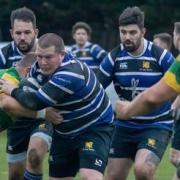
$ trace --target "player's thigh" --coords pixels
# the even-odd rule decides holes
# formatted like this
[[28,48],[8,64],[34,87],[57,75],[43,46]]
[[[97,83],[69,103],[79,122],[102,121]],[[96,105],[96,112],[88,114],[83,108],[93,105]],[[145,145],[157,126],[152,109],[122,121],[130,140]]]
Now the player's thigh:
[[160,158],[153,152],[147,149],[142,149],[138,150],[136,155],[135,162],[134,166],[135,170],[137,173],[142,171],[143,172],[149,172],[147,171],[154,173],[160,161]]
[[163,129],[154,128],[152,129],[147,129],[141,132],[141,139],[138,145],[138,151],[141,152],[140,150],[143,149],[150,150],[148,151],[142,151],[141,155],[142,155],[143,158],[143,152],[145,152],[145,154],[149,154],[149,152],[151,152],[153,153],[161,160],[164,153],[167,147],[171,137],[172,133],[173,132]]
[[169,142],[171,136],[171,132],[167,130],[155,129],[147,129],[141,132],[141,140],[138,145],[138,150],[136,154],[135,163],[135,169],[138,169],[136,170],[141,171],[146,168],[150,168],[150,170],[155,171],[155,170],[162,158],[163,154],[164,154]]
[[81,138],[81,146],[79,154],[80,158],[80,169],[89,169],[97,171],[97,174],[101,173],[102,174],[103,174],[107,164],[108,158],[112,137],[113,129],[114,129],[112,125],[107,124],[105,125],[98,125],[97,127],[93,127],[92,129],[81,135],[80,140]]
[[138,138],[135,137],[138,136],[138,135],[134,129],[121,127],[116,127],[113,134],[110,151],[109,154],[109,158],[119,158],[117,159],[125,158],[134,160],[135,156],[137,150]]
[[28,147],[30,136],[31,133],[36,126],[38,124],[34,123],[36,124],[29,123],[29,121],[16,121],[7,131],[7,150],[8,162],[12,162],[13,163],[17,161],[17,162],[26,159],[26,152]]
[[[52,142],[53,127],[52,124],[48,121],[43,121],[45,122],[41,122],[37,127],[37,128],[34,129],[31,135],[31,137],[29,147],[28,149],[34,147],[32,148],[40,147],[40,150],[45,150],[45,151],[49,150]],[[43,145],[42,146],[42,147],[39,146]]]
[[70,178],[75,177],[79,169],[79,155],[78,151],[79,145],[79,138],[73,138],[63,137],[60,135],[55,131],[54,132],[52,138],[52,144],[50,149],[49,166],[49,173],[50,179],[59,179],[67,177]]

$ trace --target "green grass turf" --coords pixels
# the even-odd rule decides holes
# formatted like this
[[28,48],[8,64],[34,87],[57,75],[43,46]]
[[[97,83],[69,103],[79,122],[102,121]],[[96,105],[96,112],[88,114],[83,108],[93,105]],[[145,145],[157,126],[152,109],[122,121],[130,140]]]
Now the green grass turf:
[[[169,159],[169,152],[170,148],[168,146],[168,148],[159,167],[158,168],[155,178],[155,180],[171,180],[173,175],[175,171],[174,167],[170,164]],[[7,166],[6,155],[5,151],[6,147],[6,133],[4,132],[2,133],[0,133],[0,180],[7,180],[8,171]],[[46,159],[44,161],[44,180],[48,180],[48,169],[47,156]],[[133,172],[131,172],[129,176],[128,180],[134,180]],[[76,180],[79,180],[79,178],[77,175]]]

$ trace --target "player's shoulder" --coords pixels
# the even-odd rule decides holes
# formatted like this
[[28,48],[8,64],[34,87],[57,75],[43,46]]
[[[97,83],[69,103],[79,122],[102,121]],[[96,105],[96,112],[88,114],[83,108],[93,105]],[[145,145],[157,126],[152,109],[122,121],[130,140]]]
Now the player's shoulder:
[[11,52],[13,51],[13,47],[12,42],[8,43],[7,45],[2,47],[1,50],[2,54],[5,56],[6,56]]
[[118,55],[122,50],[122,47],[120,43],[119,45],[115,47],[111,50],[109,54],[110,54],[111,58],[115,60]]
[[153,42],[149,41],[148,47],[147,48],[150,53],[152,56],[153,57],[157,59],[160,59],[161,56],[167,54],[169,54],[170,56],[171,52],[167,51],[169,50],[163,49],[160,47],[154,44]]

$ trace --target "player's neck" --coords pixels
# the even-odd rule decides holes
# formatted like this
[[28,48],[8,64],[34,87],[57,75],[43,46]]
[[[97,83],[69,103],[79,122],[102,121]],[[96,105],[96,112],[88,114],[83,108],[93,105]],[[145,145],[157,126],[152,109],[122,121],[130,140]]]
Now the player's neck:
[[140,45],[135,51],[130,53],[130,54],[134,56],[138,56],[142,54],[144,50],[144,39],[142,38]]

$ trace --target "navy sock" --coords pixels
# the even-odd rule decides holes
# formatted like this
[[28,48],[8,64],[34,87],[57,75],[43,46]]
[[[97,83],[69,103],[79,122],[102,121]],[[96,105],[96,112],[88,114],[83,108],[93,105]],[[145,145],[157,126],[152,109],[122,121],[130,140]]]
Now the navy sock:
[[30,172],[26,170],[24,174],[24,180],[42,180],[42,174],[36,174],[30,173]]

